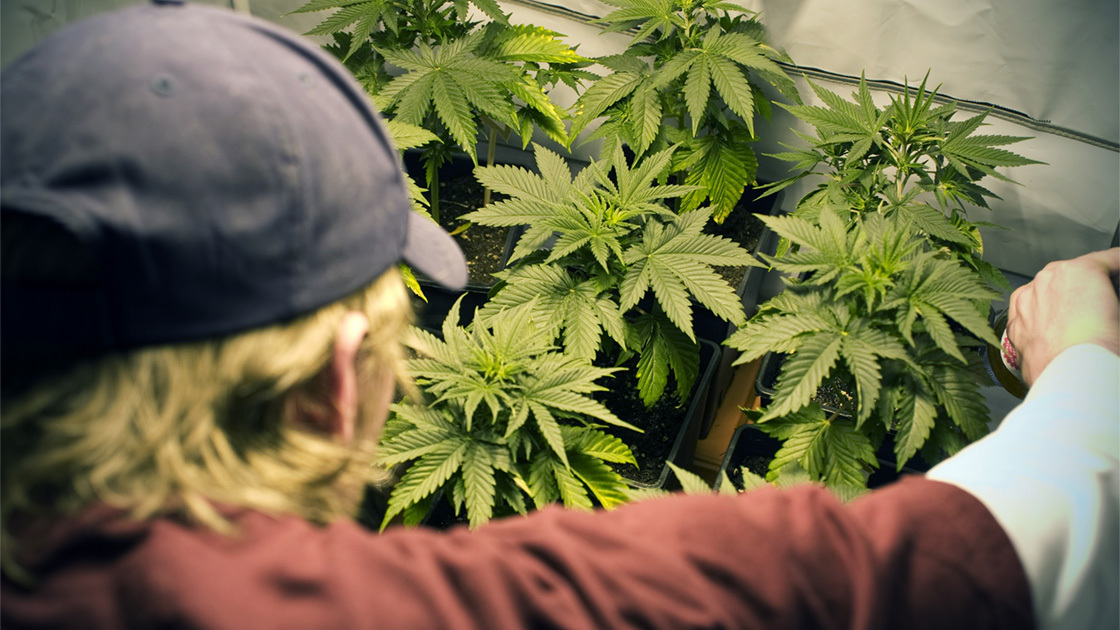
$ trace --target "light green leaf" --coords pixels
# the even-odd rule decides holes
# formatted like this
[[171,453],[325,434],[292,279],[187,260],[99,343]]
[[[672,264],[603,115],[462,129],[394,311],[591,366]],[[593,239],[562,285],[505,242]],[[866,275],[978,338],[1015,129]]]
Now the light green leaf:
[[492,518],[495,495],[495,480],[493,464],[487,448],[473,443],[464,459],[462,476],[464,485],[464,495],[469,524],[473,528],[484,523]]
[[934,401],[924,389],[917,386],[900,390],[899,405],[896,416],[898,426],[895,441],[895,450],[899,470],[924,444],[936,422],[937,410]]
[[577,113],[569,133],[574,138],[592,121],[599,117],[606,109],[632,93],[642,83],[643,79],[640,75],[631,73],[612,73],[596,82],[580,95],[573,107]]
[[832,369],[839,355],[841,343],[840,335],[832,332],[822,332],[806,337],[796,352],[786,357],[777,386],[777,393],[760,422],[764,422],[793,412],[806,406],[823,380]]
[[571,463],[571,470],[580,481],[582,481],[604,508],[611,509],[628,502],[629,498],[625,490],[627,484],[621,476],[601,460],[582,453],[569,453],[569,459]]
[[735,63],[724,59],[712,59],[711,64],[711,76],[716,89],[730,109],[741,117],[747,124],[752,136],[754,134],[753,116],[754,102],[754,95],[750,85],[746,78]]
[[671,462],[667,462],[668,467],[673,471],[681,485],[681,488],[685,494],[700,495],[713,494],[713,490],[705,480],[695,473],[689,470],[683,468]]
[[553,461],[552,471],[562,501],[567,508],[585,511],[590,511],[593,507],[583,482],[568,468]]

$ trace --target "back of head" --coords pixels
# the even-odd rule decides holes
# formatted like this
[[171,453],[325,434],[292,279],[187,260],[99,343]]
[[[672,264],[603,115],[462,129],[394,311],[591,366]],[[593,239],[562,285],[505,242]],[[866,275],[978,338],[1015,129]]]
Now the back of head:
[[321,370],[328,360],[335,326],[348,310],[363,310],[372,321],[364,353],[366,375],[400,360],[396,337],[408,322],[409,304],[395,267],[402,261],[450,287],[462,286],[467,275],[461,252],[446,233],[411,209],[396,153],[377,114],[344,68],[308,42],[266,22],[219,9],[166,2],[99,16],[58,32],[8,67],[0,78],[0,221],[2,270],[3,498],[4,526],[13,512],[66,513],[94,501],[113,503],[141,515],[176,508],[220,527],[209,499],[303,514],[324,521],[337,511],[329,492],[313,493],[355,470],[353,452],[291,425],[291,406],[321,404]]
[[99,16],[61,31],[12,64],[1,76],[0,200],[5,218],[52,223],[87,253],[102,281],[94,289],[65,291],[10,279],[3,286],[3,367],[6,375],[20,372],[20,359],[49,352],[60,363],[105,352],[228,334],[300,315],[361,288],[403,258],[434,278],[461,284],[462,254],[436,226],[411,212],[396,153],[366,96],[341,65],[309,43],[266,22],[214,8],[164,3]]

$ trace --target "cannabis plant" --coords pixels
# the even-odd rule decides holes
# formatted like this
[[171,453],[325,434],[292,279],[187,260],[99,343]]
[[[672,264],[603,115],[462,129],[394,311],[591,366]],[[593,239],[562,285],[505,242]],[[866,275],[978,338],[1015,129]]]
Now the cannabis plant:
[[[576,87],[584,76],[580,68],[590,63],[561,41],[563,35],[540,27],[512,24],[494,0],[409,0],[371,2],[364,0],[312,0],[295,13],[338,9],[308,35],[332,35],[335,43],[329,47],[352,71],[386,116],[429,129],[438,139],[426,144],[421,154],[434,217],[439,218],[438,170],[454,153],[461,151],[477,163],[477,139],[482,129],[488,126],[492,151],[498,132],[518,134],[526,145],[536,127],[566,147],[568,142],[564,122],[567,115],[554,105],[546,93],[560,82]],[[470,19],[469,10],[472,5],[489,18],[486,23]]]
[[[406,150],[420,146],[436,139],[435,135],[421,127],[396,120],[387,120],[386,124],[387,130],[399,154],[399,165],[413,210],[431,219],[428,209],[428,201],[423,195],[423,191],[405,171],[403,163],[403,154]],[[419,281],[410,266],[401,261],[398,268],[407,287],[412,293],[423,299],[427,300]]]
[[746,186],[756,181],[757,158],[749,143],[755,140],[755,113],[770,116],[770,103],[759,82],[775,86],[785,97],[798,100],[795,86],[778,62],[790,62],[788,56],[767,44],[765,30],[753,12],[722,0],[605,0],[618,9],[598,20],[609,31],[636,30],[635,36],[623,53],[595,59],[610,71],[581,94],[575,105],[576,114],[570,133],[573,138],[597,118],[606,118],[588,139],[607,138],[607,146],[619,138],[639,157],[677,143],[681,146],[674,159],[673,171],[683,174],[683,183],[699,187],[681,200],[681,210],[688,211],[709,200],[715,222],[722,222],[740,201]]
[[538,173],[512,166],[479,167],[475,174],[483,184],[510,197],[462,217],[479,224],[497,226],[526,226],[511,255],[509,267],[500,273],[496,291],[480,314],[485,318],[504,309],[532,308],[535,320],[573,356],[602,360],[604,352],[621,363],[636,353],[639,396],[650,407],[664,394],[671,371],[682,399],[688,395],[699,371],[699,345],[693,327],[692,302],[700,303],[725,320],[740,325],[746,320],[739,299],[727,281],[711,268],[715,265],[758,265],[748,252],[731,240],[700,232],[709,215],[705,208],[677,215],[664,202],[694,192],[697,187],[657,184],[669,168],[673,148],[628,163],[619,143],[575,176],[560,156],[538,145],[535,150]]
[[[741,481],[737,484],[725,470],[721,470],[715,486],[709,486],[706,480],[690,470],[682,468],[670,462],[669,466],[674,473],[684,494],[693,495],[706,495],[715,494],[732,496],[769,486],[785,489],[806,484],[820,483],[813,480],[806,471],[795,462],[788,463],[778,477],[769,481],[743,465],[737,472]],[[846,503],[867,493],[867,489],[853,486],[826,486],[838,499]],[[632,500],[636,501],[667,496],[670,492],[662,489],[631,490]]]
[[815,126],[816,136],[798,134],[810,145],[773,156],[794,163],[799,173],[770,187],[772,193],[808,176],[823,176],[825,180],[799,202],[794,214],[814,221],[824,207],[843,210],[851,218],[870,212],[903,215],[936,246],[948,249],[995,287],[1009,288],[999,270],[982,260],[983,246],[979,228],[993,224],[968,219],[969,206],[988,208],[987,199],[997,197],[978,182],[988,176],[1007,181],[1012,181],[995,169],[1040,163],[999,147],[1018,142],[1026,138],[1000,135],[975,135],[987,116],[985,112],[964,120],[952,121],[957,109],[954,102],[936,105],[936,90],[927,93],[925,79],[915,91],[908,86],[883,109],[874,103],[864,77],[849,101],[822,87],[809,82],[823,106],[781,105],[796,117]]
[[[784,443],[769,467],[771,478],[789,462],[798,462],[812,477],[836,486],[864,485],[868,471],[877,465],[876,452],[891,431],[898,469],[920,450],[930,463],[985,434],[989,415],[978,386],[983,367],[974,346],[997,343],[986,317],[989,303],[996,295],[975,272],[950,253],[930,242],[917,228],[921,225],[911,214],[867,212],[856,216],[849,227],[849,212],[822,205],[814,223],[801,216],[763,217],[768,226],[795,246],[782,256],[763,256],[774,268],[787,274],[787,289],[761,306],[757,314],[725,342],[741,351],[738,363],[749,362],[771,351],[786,355],[773,397],[758,420],[760,428]],[[822,383],[834,378],[850,387],[847,414],[827,413],[813,398]]]
[[552,338],[533,323],[530,310],[497,314],[484,324],[476,317],[469,330],[458,326],[460,304],[456,302],[443,324],[441,337],[417,327],[408,343],[417,355],[408,366],[425,398],[421,401],[406,400],[393,406],[378,450],[380,465],[407,467],[391,493],[382,528],[403,512],[405,524],[419,523],[440,491],[458,514],[465,513],[472,527],[500,514],[520,513],[558,500],[571,508],[590,509],[594,503],[610,508],[627,500],[626,482],[607,463],[636,463],[627,444],[602,430],[606,424],[638,430],[624,422],[589,395],[604,389],[598,382],[617,370],[593,366],[587,359],[559,352],[552,346]]

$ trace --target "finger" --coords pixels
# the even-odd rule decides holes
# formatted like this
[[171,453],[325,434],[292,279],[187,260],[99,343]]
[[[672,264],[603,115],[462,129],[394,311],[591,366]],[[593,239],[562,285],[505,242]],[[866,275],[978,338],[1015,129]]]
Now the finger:
[[1005,328],[1004,333],[1011,344],[1014,348],[1016,337],[1016,333],[1018,326],[1018,322],[1016,321],[1009,320]]
[[1009,326],[1012,320],[1017,318],[1019,311],[1021,302],[1024,298],[1025,293],[1030,289],[1032,283],[1027,283],[1013,291],[1009,298],[1008,317]]
[[1120,274],[1120,247],[1094,252],[1085,255],[1081,257],[1082,259],[1107,269],[1110,275],[1116,275]]

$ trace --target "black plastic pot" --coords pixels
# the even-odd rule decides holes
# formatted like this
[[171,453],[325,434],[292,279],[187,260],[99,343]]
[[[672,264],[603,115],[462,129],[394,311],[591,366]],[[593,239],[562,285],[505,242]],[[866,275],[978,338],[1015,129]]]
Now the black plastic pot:
[[[710,341],[700,339],[700,372],[691,394],[679,407],[680,426],[670,440],[662,440],[667,448],[658,450],[666,452],[663,459],[659,453],[654,457],[654,447],[644,444],[640,447],[650,452],[647,463],[648,471],[639,474],[632,466],[616,467],[631,486],[639,488],[662,488],[669,489],[677,487],[676,477],[671,472],[668,463],[688,468],[692,462],[700,435],[701,422],[708,412],[707,408],[710,398],[708,394],[721,354],[721,347]],[[648,427],[648,421],[642,416],[644,409],[630,414],[611,408],[625,421],[642,428]],[[624,429],[607,428],[612,433],[633,446],[637,444],[634,432]],[[612,404],[606,403],[610,409]]]

